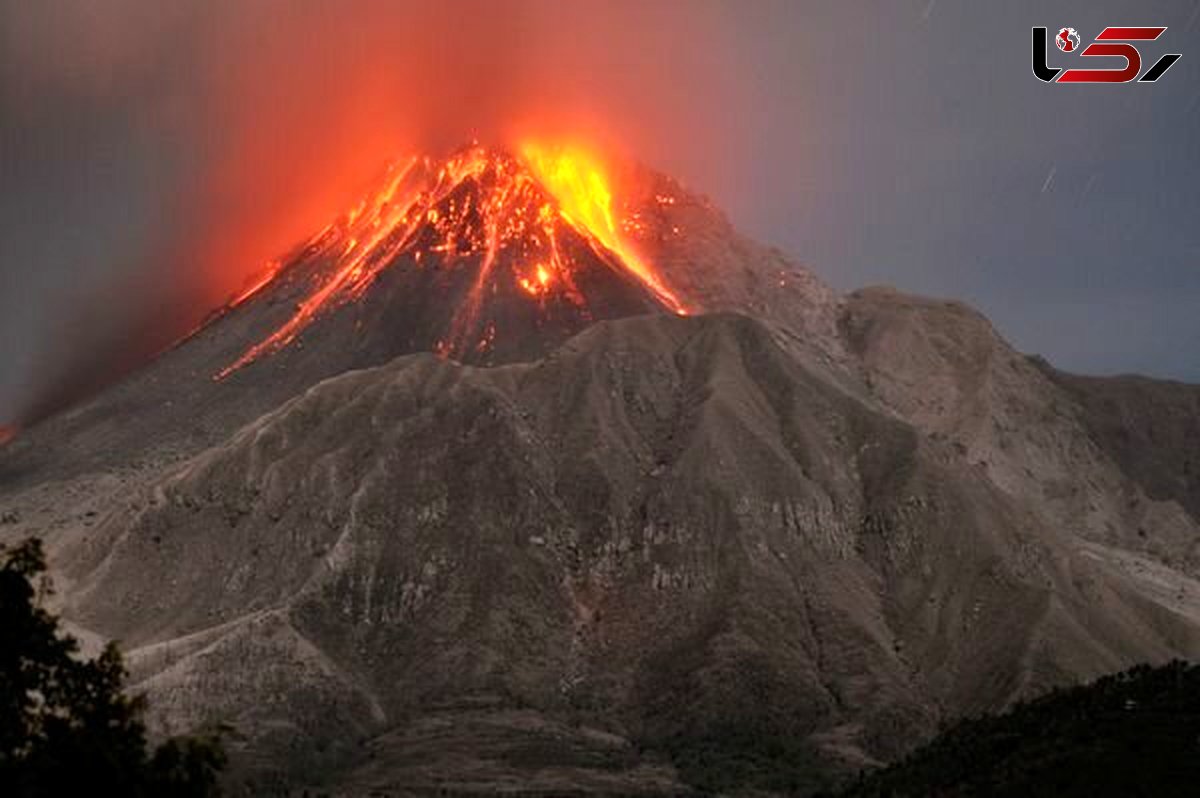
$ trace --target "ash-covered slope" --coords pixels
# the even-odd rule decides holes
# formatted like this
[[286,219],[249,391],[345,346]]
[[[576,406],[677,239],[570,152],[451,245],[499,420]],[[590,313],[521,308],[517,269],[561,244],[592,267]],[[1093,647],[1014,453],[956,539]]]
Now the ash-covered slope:
[[[767,327],[743,317],[718,315],[692,319],[659,316],[598,324],[534,364],[479,369],[421,354],[322,383],[136,495],[62,556],[73,581],[68,615],[94,633],[123,640],[158,716],[175,729],[225,718],[247,736],[253,756],[297,782],[375,790],[410,788],[487,789],[558,766],[554,748],[573,745],[554,725],[565,723],[605,734],[611,759],[580,758],[577,778],[618,793],[677,784],[816,788],[837,772],[892,759],[946,718],[997,706],[1062,679],[1097,675],[1133,661],[1200,654],[1195,623],[1148,600],[958,458],[954,450],[828,386],[780,347]],[[469,737],[442,751],[427,738],[455,718],[480,716],[520,712],[554,743],[536,755],[503,749],[482,766],[496,782],[476,783],[455,756],[472,747]],[[403,754],[409,745],[427,751],[417,762]]]
[[1083,410],[1083,421],[1092,439],[1154,500],[1177,502],[1200,523],[1200,386],[1134,376],[1099,378],[1074,375],[1055,370],[1042,360],[1040,364],[1052,381],[1066,389]]
[[[123,473],[190,455],[321,380],[350,369],[380,365],[401,354],[428,351],[463,362],[491,364],[535,359],[595,321],[641,314],[740,310],[782,320],[816,344],[833,343],[836,297],[813,276],[772,250],[741,238],[713,206],[663,175],[630,165],[618,176],[607,176],[583,154],[533,151],[523,155],[471,145],[443,159],[410,158],[391,165],[374,190],[262,275],[185,340],[124,381],[92,399],[22,432],[0,459],[0,493],[104,470]],[[622,192],[615,196],[604,182],[620,179]]]
[[[1198,388],[1151,380],[1076,378],[1047,369],[1042,361],[1016,353],[979,313],[960,303],[905,295],[890,289],[866,289],[847,296],[840,322],[845,341],[874,397],[933,438],[953,442],[966,462],[985,471],[990,481],[1031,508],[1052,525],[1098,547],[1095,556],[1116,557],[1139,578],[1162,579],[1138,559],[1132,561],[1112,551],[1144,554],[1192,577],[1200,577],[1200,525],[1193,509],[1199,501],[1188,455],[1200,449],[1200,427],[1189,421]],[[1173,583],[1167,592],[1186,597],[1188,589]]]

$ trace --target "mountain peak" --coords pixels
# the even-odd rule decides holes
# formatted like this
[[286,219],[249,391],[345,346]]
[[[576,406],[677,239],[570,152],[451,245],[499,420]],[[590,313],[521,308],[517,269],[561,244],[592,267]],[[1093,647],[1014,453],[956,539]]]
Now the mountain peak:
[[631,247],[614,203],[614,185],[599,160],[580,149],[525,144],[520,154],[471,144],[442,159],[413,156],[390,163],[376,188],[314,235],[287,264],[276,263],[228,304],[222,315],[289,287],[294,311],[215,375],[220,379],[293,343],[315,322],[341,307],[359,301],[387,276],[423,292],[426,299],[452,308],[429,347],[441,354],[467,360],[492,348],[502,328],[567,324],[571,332],[616,307],[623,314],[661,310],[683,315],[690,312],[654,268]]

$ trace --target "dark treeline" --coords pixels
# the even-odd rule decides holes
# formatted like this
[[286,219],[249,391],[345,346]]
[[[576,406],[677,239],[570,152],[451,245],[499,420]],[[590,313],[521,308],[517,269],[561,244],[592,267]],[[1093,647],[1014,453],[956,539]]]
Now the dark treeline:
[[1036,700],[1017,705],[1004,714],[961,721],[898,764],[864,776],[839,795],[843,798],[935,798],[939,796],[1113,796],[1165,798],[1200,795],[1200,666],[1176,661],[1160,667],[1138,666],[1085,686],[1058,690]]
[[180,798],[206,798],[218,794],[218,773],[224,764],[224,754],[216,737],[176,738],[151,748],[142,718],[144,703],[141,698],[127,696],[121,691],[126,674],[120,653],[113,643],[92,660],[81,655],[77,641],[60,630],[59,619],[41,605],[50,587],[44,575],[46,566],[41,544],[33,538],[14,547],[0,547],[0,793],[9,798],[97,795],[132,797],[169,796]]

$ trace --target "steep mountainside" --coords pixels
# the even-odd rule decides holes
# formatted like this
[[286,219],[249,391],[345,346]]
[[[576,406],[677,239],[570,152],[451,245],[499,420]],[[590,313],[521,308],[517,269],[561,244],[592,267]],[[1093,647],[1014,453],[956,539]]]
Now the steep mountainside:
[[[1093,676],[1140,659],[1200,654],[1200,630],[1186,619],[1150,601],[989,482],[983,469],[962,468],[953,450],[827,386],[789,356],[760,323],[732,315],[684,319],[660,316],[598,324],[536,364],[479,369],[420,355],[323,383],[133,496],[62,558],[73,584],[68,614],[90,631],[123,640],[164,721],[184,726],[229,719],[274,766],[315,781],[364,764],[363,745],[385,746],[388,731],[399,725],[409,746],[439,727],[428,715],[481,702],[500,712],[530,711],[543,723],[566,721],[637,742],[623,767],[636,774],[672,762],[684,782],[701,787],[820,787],[831,773],[893,758],[948,718],[994,706],[1065,679]],[[415,764],[380,771],[372,790],[413,784]],[[504,762],[515,772],[545,764],[535,756]],[[454,784],[456,768],[448,762],[433,778]]]
[[1200,520],[1200,386],[1130,376],[1103,378],[1077,376],[1054,370],[1043,363],[1051,380],[1066,389],[1082,408],[1084,422],[1090,436],[1152,499],[1178,502],[1195,520]]
[[[391,165],[376,188],[214,313],[208,323],[145,368],[96,397],[22,432],[0,458],[0,493],[103,472],[110,475],[156,468],[219,442],[233,430],[321,380],[350,369],[380,365],[401,354],[433,350],[463,362],[492,364],[537,359],[594,321],[653,312],[743,311],[784,322],[808,348],[835,346],[836,297],[809,272],[737,234],[718,210],[668,177],[643,169],[627,166],[622,197],[594,196],[573,183],[555,195],[534,169],[508,153],[472,145],[444,159],[419,158]],[[631,256],[622,242],[631,242],[646,260],[631,266]],[[572,214],[602,217],[589,228]],[[566,166],[590,172],[569,159]]]
[[[1146,403],[1144,418],[1129,404],[1124,409],[1131,424],[1121,432],[1117,419],[1103,416],[1104,397],[1121,392],[1120,382],[1079,379],[1047,372],[1037,361],[1015,352],[980,314],[962,304],[905,295],[890,289],[867,289],[847,296],[840,322],[843,335],[875,397],[930,436],[954,444],[968,462],[985,470],[990,480],[1045,518],[1047,522],[1084,540],[1146,554],[1194,577],[1200,575],[1200,537],[1196,518],[1186,510],[1198,501],[1187,480],[1186,457],[1200,446],[1200,430],[1186,413],[1195,400],[1196,388],[1143,380],[1144,395],[1159,397]],[[1166,455],[1147,441],[1146,430],[1161,429],[1160,436],[1169,426],[1178,436]],[[1163,474],[1177,466],[1176,482],[1163,486]],[[1153,412],[1154,405],[1173,408],[1167,416]],[[1142,439],[1136,443],[1121,443],[1124,434]],[[1158,474],[1158,483],[1146,481],[1150,474]]]

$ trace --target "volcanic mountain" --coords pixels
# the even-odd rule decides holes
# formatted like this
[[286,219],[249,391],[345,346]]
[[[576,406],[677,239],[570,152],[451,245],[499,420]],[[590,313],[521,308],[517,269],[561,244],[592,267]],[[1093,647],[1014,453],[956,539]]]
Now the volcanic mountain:
[[[574,156],[533,153],[524,160],[474,146],[439,162],[413,158],[389,168],[382,188],[311,239],[281,274],[270,272],[231,303],[230,310],[259,301],[284,304],[288,316],[216,376],[222,378],[289,345],[316,323],[333,329],[317,329],[307,338],[316,344],[370,359],[400,351],[432,350],[464,362],[492,363],[537,355],[594,320],[668,309],[684,314],[684,307],[640,259],[621,249],[608,191]],[[562,200],[550,193],[546,183],[560,189]]]
[[0,465],[9,480],[42,480],[42,461],[60,474],[99,467],[109,451],[119,451],[127,461],[149,450],[181,456],[227,437],[228,432],[323,379],[350,369],[381,365],[402,353],[433,352],[458,362],[488,365],[539,358],[594,321],[658,312],[682,315],[696,311],[751,309],[760,317],[785,320],[790,330],[820,332],[815,341],[833,340],[832,294],[809,273],[793,266],[778,252],[739,237],[716,208],[667,177],[627,164],[610,174],[594,156],[580,149],[524,144],[519,153],[470,145],[444,158],[406,157],[388,166],[373,189],[308,240],[267,267],[193,333],[140,372],[93,400],[45,421],[58,440],[52,454],[45,446],[24,446]]
[[578,151],[524,147],[513,153],[472,146],[443,159],[411,158],[391,165],[375,191],[265,273],[192,335],[116,387],[24,432],[0,451],[1,541],[36,532],[49,541],[64,613],[87,640],[120,639],[161,732],[233,725],[231,788],[256,794],[314,789],[339,794],[642,794],[810,792],[900,756],[947,721],[1143,661],[1200,655],[1200,524],[1191,467],[1200,387],[1076,378],[1012,350],[981,316],[963,305],[874,288],[839,297],[780,253],[742,238],[712,205],[668,178],[635,165],[607,169]]

